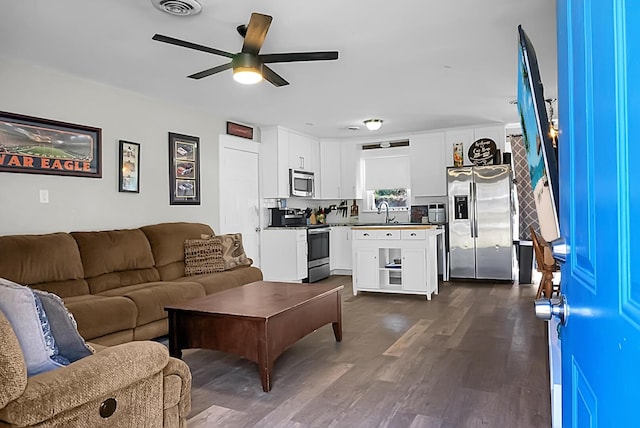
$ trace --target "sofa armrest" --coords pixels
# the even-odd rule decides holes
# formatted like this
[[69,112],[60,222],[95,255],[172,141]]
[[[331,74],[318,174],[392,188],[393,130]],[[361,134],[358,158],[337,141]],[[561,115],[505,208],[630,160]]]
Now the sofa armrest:
[[23,394],[0,411],[0,419],[21,426],[33,425],[51,418],[55,415],[89,402],[107,397],[110,393],[161,372],[169,360],[167,348],[156,342],[145,341],[141,342],[132,342],[112,347],[77,361],[65,367],[30,377]]
[[188,365],[182,360],[175,358],[170,358],[163,371],[164,381],[164,397],[163,401],[165,413],[165,421],[173,419],[181,420],[185,420],[191,410],[191,392],[192,376]]

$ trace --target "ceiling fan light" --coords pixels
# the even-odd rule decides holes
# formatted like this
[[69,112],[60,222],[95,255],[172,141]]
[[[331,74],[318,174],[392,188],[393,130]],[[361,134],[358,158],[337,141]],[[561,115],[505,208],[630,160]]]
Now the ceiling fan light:
[[254,84],[258,83],[264,79],[261,73],[255,69],[251,68],[238,67],[233,69],[233,76],[234,80],[242,84]]
[[370,130],[373,131],[379,130],[382,126],[383,120],[379,119],[369,119],[364,121],[365,126]]
[[263,80],[262,71],[262,65],[255,55],[247,53],[240,53],[232,59],[233,69],[233,76],[236,81],[243,84],[255,84]]

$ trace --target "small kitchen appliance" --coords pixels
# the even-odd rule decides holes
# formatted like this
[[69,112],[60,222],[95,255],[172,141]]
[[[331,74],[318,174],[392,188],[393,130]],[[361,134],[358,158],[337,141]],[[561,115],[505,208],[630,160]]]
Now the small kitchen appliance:
[[270,208],[271,216],[270,227],[285,227],[306,226],[306,219],[305,212],[301,210],[288,208],[287,209],[275,208]]

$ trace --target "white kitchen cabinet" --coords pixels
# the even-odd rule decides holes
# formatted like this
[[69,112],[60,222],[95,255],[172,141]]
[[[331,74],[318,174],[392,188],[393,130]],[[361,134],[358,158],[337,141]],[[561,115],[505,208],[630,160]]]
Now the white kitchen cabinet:
[[264,280],[273,281],[299,282],[308,276],[307,263],[307,232],[305,228],[295,229],[289,229],[267,228],[262,231],[261,242],[261,269],[263,273]]
[[265,198],[289,198],[289,131],[280,127],[266,127],[261,129],[260,161],[262,196]]
[[340,187],[341,193],[340,199],[362,199],[360,153],[359,146],[350,142],[342,142],[340,147],[341,173],[341,185]]
[[447,194],[446,175],[445,142],[445,132],[435,132],[412,135],[410,141],[411,192],[413,197],[443,196]]
[[496,126],[474,127],[474,141],[483,138],[488,138],[492,140],[496,143],[497,148],[504,154],[504,146],[506,138],[506,131],[504,125],[500,125]]
[[426,227],[382,226],[384,227],[357,227],[352,229],[353,275],[353,290],[354,296],[360,291],[368,291],[425,295],[429,301],[433,294],[438,294],[437,259],[437,236],[443,232],[439,229]]
[[471,165],[467,153],[469,148],[474,141],[474,137],[473,128],[469,128],[465,129],[459,129],[447,130],[445,133],[445,155],[446,167],[453,167],[453,148],[456,143],[462,143],[463,147],[463,161],[464,165]]
[[446,166],[453,166],[453,147],[455,143],[463,142],[463,153],[464,165],[472,165],[468,156],[468,151],[474,141],[483,138],[490,138],[495,142],[498,149],[504,152],[504,145],[506,134],[504,124],[499,125],[485,126],[472,128],[460,129],[452,129],[445,132],[446,139],[445,148],[445,154]]
[[296,169],[313,172],[318,176],[320,160],[319,143],[317,139],[278,126],[261,128],[261,139],[260,158],[263,198],[290,198],[289,179],[289,169]]
[[288,146],[289,168],[311,172],[318,174],[320,172],[316,170],[316,164],[319,163],[317,157],[319,154],[319,142],[312,137],[292,131],[289,131],[288,140]]
[[341,199],[341,143],[337,141],[322,141],[320,144],[320,187],[319,198],[324,199]]
[[357,146],[351,142],[345,141],[322,141],[320,144],[320,199],[359,199],[362,197],[359,185],[360,166]]
[[378,248],[361,248],[355,252],[355,265],[358,270],[358,274],[353,276],[353,287],[354,295],[357,294],[357,290],[379,290],[378,273]]
[[406,248],[401,251],[402,267],[402,288],[407,291],[413,291],[417,292],[424,291],[426,280],[427,271],[426,256],[426,250],[422,248]]
[[[348,274],[352,269],[352,256],[351,233],[351,227],[347,226],[332,226],[330,233],[330,269],[332,272]],[[346,272],[335,272],[337,271],[348,271]]]

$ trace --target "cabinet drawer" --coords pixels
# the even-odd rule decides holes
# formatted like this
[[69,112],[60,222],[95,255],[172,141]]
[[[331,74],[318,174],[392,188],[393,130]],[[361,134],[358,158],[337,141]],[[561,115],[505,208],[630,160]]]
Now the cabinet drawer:
[[401,230],[377,230],[378,234],[378,239],[401,239]]
[[378,229],[374,230],[355,230],[355,239],[369,240],[373,239],[377,240],[394,239],[401,239],[401,235],[400,230],[387,230]]
[[356,230],[354,231],[355,239],[360,240],[365,240],[378,239],[377,237],[376,230]]
[[413,239],[418,240],[422,240],[426,239],[426,230],[401,230],[402,234],[401,235],[403,240],[409,240]]

